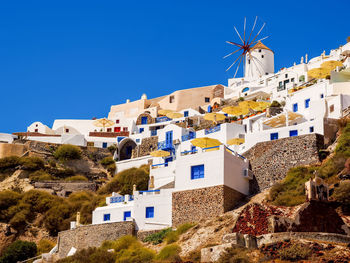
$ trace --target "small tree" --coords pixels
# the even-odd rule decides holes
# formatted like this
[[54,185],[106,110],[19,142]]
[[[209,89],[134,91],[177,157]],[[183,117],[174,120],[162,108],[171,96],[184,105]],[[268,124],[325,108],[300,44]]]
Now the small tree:
[[81,157],[81,152],[80,148],[74,145],[65,144],[67,145],[62,145],[58,147],[56,151],[54,153],[54,157],[59,160],[64,161],[76,159],[80,159]]
[[0,263],[12,263],[25,260],[29,258],[35,257],[37,253],[37,247],[35,243],[33,242],[29,242],[25,241],[17,240],[8,247],[5,251],[3,255],[0,259]]

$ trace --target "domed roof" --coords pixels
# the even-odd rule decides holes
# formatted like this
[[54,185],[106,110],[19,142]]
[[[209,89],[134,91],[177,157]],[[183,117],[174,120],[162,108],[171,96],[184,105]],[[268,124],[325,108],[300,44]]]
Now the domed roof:
[[252,51],[256,49],[263,49],[268,50],[274,53],[271,49],[266,46],[260,41],[257,41],[259,42],[250,49]]

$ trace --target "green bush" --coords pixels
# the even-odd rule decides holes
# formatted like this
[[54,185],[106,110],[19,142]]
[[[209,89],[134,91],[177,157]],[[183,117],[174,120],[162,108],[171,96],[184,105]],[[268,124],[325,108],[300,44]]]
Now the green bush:
[[81,159],[81,150],[78,146],[67,144],[66,144],[58,147],[56,151],[54,153],[54,157],[59,160],[64,161],[77,159]]
[[301,75],[299,78],[299,82],[304,82],[305,80],[305,75]]
[[196,225],[197,224],[189,223],[184,223],[184,224],[177,226],[176,231],[179,235],[182,235],[183,234]]
[[133,186],[135,183],[137,190],[148,190],[149,172],[149,168],[146,166],[142,166],[139,168],[131,168],[123,171],[117,174],[114,179],[107,184],[98,191],[99,194],[110,194],[113,192],[118,192],[123,195],[128,194],[132,194]]
[[288,206],[294,206],[305,202],[305,182],[309,180],[313,175],[316,168],[314,167],[297,167],[289,170],[286,177],[282,182],[276,184],[270,189],[268,198],[270,202],[271,202],[275,205]]
[[99,248],[93,248],[89,247],[91,248],[84,249],[77,252],[72,256],[61,259],[56,262],[59,263],[94,263],[98,262],[105,263],[115,263],[116,257],[114,253],[110,253],[107,251],[103,249]]
[[167,229],[163,229],[160,231],[149,235],[142,241],[145,242],[151,243],[155,245],[162,243],[167,234],[173,230],[170,228],[165,228]]
[[165,239],[168,245],[169,244],[176,242],[179,238],[179,233],[178,235],[177,231],[170,231],[172,232],[168,232],[165,238]]
[[114,144],[111,145],[106,148],[113,154],[117,148],[118,147]]
[[128,236],[124,236],[115,241],[114,242],[112,248],[116,251],[122,250],[123,249],[127,249],[131,247],[133,245],[137,244],[138,242],[137,238],[133,236],[127,235]]
[[339,202],[343,205],[350,206],[350,181],[345,181],[340,183],[339,187],[336,187],[332,196],[335,200]]
[[245,100],[244,97],[239,97],[238,101],[244,101]]
[[8,157],[0,158],[0,172],[5,172],[9,170],[13,169],[20,164],[19,159],[20,161],[20,158],[16,156],[12,156]]
[[44,168],[44,162],[42,158],[34,156],[30,156],[32,157],[26,157],[20,158],[20,160],[21,168],[24,170],[34,171],[39,170]]
[[41,254],[50,252],[55,246],[56,245],[53,241],[46,239],[41,239],[38,244],[37,247],[37,255],[41,255]]
[[0,221],[9,222],[7,221],[11,219],[10,218],[8,213],[8,209],[13,206],[16,206],[20,200],[21,198],[21,194],[18,193],[10,190],[0,191],[0,212],[1,210],[0,217]]
[[56,179],[56,178],[42,170],[37,170],[39,171],[36,171],[30,174],[29,178],[33,181],[48,181]]
[[17,240],[8,247],[0,258],[0,263],[14,263],[16,262],[25,260],[29,258],[35,257],[37,253],[37,248],[35,243],[31,242]]
[[111,157],[107,157],[103,158],[100,162],[102,166],[103,165],[105,167],[111,164],[115,164],[115,162],[113,158]]
[[306,259],[310,256],[312,252],[310,248],[305,245],[301,244],[293,244],[289,247],[280,249],[278,253],[280,257],[280,259],[284,260],[297,261],[301,260]]
[[224,263],[228,262],[233,263],[247,263],[251,262],[248,255],[249,250],[244,247],[236,246],[234,246],[234,247],[226,249],[225,253],[222,255],[218,261],[218,263]]
[[63,169],[53,168],[48,170],[48,173],[55,177],[64,179],[65,178],[70,177],[75,175],[75,173],[73,169],[67,168]]
[[80,181],[88,181],[88,180],[85,176],[79,175],[74,175],[76,176],[72,176],[64,179],[66,180],[64,181],[71,181],[69,182]]
[[180,262],[182,261],[180,256],[179,255],[180,251],[181,253],[181,248],[177,245],[175,244],[171,244],[173,245],[168,245],[163,248],[162,249],[158,254],[156,257],[157,260],[159,260],[171,262]]

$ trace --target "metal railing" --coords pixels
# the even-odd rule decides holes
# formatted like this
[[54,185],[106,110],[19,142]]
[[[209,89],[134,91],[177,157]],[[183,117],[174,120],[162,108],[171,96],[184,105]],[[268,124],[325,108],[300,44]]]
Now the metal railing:
[[221,127],[222,126],[218,125],[217,126],[207,129],[205,129],[205,135],[220,131]]
[[125,201],[125,197],[123,196],[119,196],[115,197],[110,197],[110,203],[117,203],[124,202]]
[[156,119],[156,123],[164,122],[168,121],[172,120],[171,119],[165,116],[161,117],[157,117]]
[[181,137],[182,141],[186,141],[191,139],[195,139],[196,137],[196,133],[192,132],[194,133],[191,132],[191,133],[184,135]]
[[212,149],[218,149],[221,147],[219,146],[214,146],[212,147],[202,148],[203,152],[204,151]]
[[192,149],[194,150],[185,151],[181,152],[181,155],[192,154],[194,154],[198,152],[198,150],[196,149]]

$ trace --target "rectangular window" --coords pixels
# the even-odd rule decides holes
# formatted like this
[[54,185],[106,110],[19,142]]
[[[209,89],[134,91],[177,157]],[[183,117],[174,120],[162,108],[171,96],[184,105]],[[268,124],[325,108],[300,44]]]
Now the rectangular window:
[[107,132],[112,132],[112,128],[107,128]]
[[116,124],[119,124],[119,119],[117,119],[116,122]]
[[271,133],[270,136],[270,140],[277,140],[278,138],[278,133]]
[[298,110],[298,103],[294,103],[296,104],[293,104],[293,112],[297,112]]
[[131,217],[131,211],[124,211],[124,221],[125,221]]
[[291,137],[298,136],[298,130],[290,130],[289,133],[290,138]]
[[175,100],[174,96],[170,96],[169,99],[169,103],[173,103]]
[[334,105],[331,105],[329,109],[330,109],[330,112],[333,112],[334,110]]
[[107,142],[103,142],[102,144],[102,148],[107,148]]
[[171,148],[173,144],[173,131],[170,131],[166,132],[166,146]]
[[288,74],[285,74],[285,78],[288,78]]
[[121,130],[121,128],[119,127],[114,127],[114,132],[120,132]]
[[322,94],[324,93],[320,94],[320,98],[323,99],[324,98],[324,94]]
[[296,80],[293,78],[291,78],[291,82],[294,82]]
[[191,166],[191,180],[197,179],[204,178],[204,164],[201,165]]
[[126,132],[128,131],[128,128],[127,127],[123,127],[123,131]]
[[35,129],[35,132],[38,132],[38,129]]
[[205,103],[209,103],[210,102],[210,98],[209,97],[205,97]]
[[136,139],[136,143],[140,143],[140,139]]
[[146,218],[154,218],[154,207],[146,207]]
[[157,130],[151,130],[151,136],[156,136],[157,134]]
[[148,123],[148,119],[147,116],[143,116],[142,118],[141,116],[141,124],[143,125]]
[[306,99],[305,102],[305,108],[309,108],[310,104],[310,99]]
[[65,129],[65,132],[68,133],[69,133],[69,129]]
[[139,130],[139,134],[140,133],[144,132],[144,128],[140,128]]
[[188,111],[184,111],[184,117],[188,117],[189,113]]
[[313,133],[314,131],[314,126],[311,126],[309,129],[310,133]]
[[110,214],[104,214],[103,217],[103,221],[110,221]]

